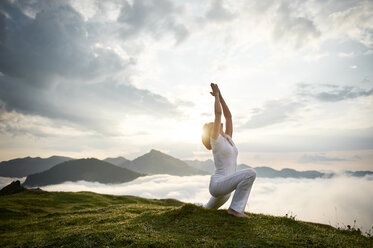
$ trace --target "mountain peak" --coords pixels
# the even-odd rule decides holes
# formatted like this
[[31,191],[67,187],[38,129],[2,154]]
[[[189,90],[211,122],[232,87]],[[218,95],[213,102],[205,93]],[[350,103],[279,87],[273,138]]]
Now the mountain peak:
[[195,168],[191,167],[183,161],[172,156],[157,150],[151,148],[150,152],[149,152],[133,160],[127,167],[129,169],[140,173],[155,174],[166,174],[183,176],[190,175],[199,175],[208,174],[202,171]]
[[153,158],[154,159],[165,159],[178,160],[180,160],[168,154],[155,149],[151,149],[149,153],[145,154],[144,156]]
[[152,150],[151,148],[150,153],[158,154],[162,153],[163,155],[163,153],[157,150],[153,149]]
[[149,153],[147,154],[151,156],[156,156],[158,158],[162,158],[166,157],[175,159],[177,159],[167,154],[155,149],[151,149]]

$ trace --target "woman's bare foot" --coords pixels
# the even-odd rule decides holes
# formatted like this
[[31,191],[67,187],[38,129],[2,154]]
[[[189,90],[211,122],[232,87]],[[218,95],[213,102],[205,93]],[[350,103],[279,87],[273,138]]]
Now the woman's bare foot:
[[229,215],[230,214],[233,215],[237,217],[247,218],[251,218],[251,217],[243,213],[240,213],[236,211],[231,208],[230,207],[227,211]]

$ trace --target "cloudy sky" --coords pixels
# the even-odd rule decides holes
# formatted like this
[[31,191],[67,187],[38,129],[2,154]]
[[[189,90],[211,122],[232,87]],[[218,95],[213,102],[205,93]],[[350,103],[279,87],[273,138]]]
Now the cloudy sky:
[[257,166],[270,166],[275,168],[320,169],[330,170],[347,169],[373,169],[373,1],[218,1],[174,1],[164,0],[130,1],[12,1],[2,0],[0,4],[0,161],[18,157],[62,155],[74,157],[95,157],[122,156],[132,159],[154,148],[182,159],[211,159],[211,152],[205,150],[200,141],[202,124],[213,120],[213,99],[209,93],[209,82],[217,82],[233,114],[234,128],[233,138],[239,150],[239,162]]

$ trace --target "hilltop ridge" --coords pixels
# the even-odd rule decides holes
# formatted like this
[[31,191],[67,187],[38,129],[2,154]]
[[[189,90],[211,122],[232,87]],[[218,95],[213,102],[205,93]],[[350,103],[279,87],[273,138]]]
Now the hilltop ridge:
[[0,196],[0,247],[126,247],[232,247],[373,247],[373,238],[362,236],[359,230],[340,230],[328,225],[298,221],[288,217],[278,217],[260,214],[248,213],[252,219],[237,218],[227,214],[226,210],[213,210],[178,201],[174,199],[148,199],[132,196],[119,196],[89,192],[58,192],[36,191],[26,189],[18,193]]

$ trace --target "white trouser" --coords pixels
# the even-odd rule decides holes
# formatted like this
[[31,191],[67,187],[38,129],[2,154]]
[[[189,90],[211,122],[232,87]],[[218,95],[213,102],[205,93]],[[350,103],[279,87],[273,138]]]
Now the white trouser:
[[209,188],[210,193],[212,196],[207,204],[203,207],[217,209],[223,205],[229,198],[232,191],[235,190],[235,191],[230,207],[234,210],[243,214],[245,209],[251,189],[256,177],[256,173],[254,169],[250,168],[241,170],[229,175],[225,175],[219,176],[215,175],[211,177]]

